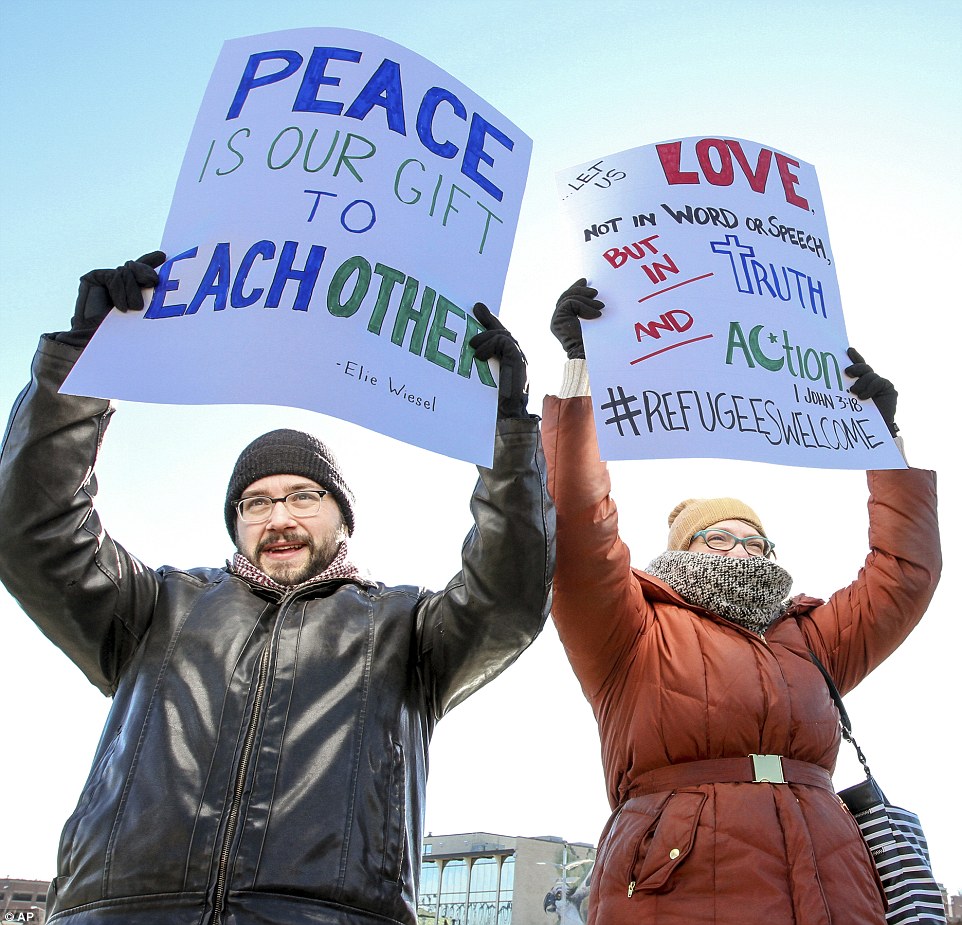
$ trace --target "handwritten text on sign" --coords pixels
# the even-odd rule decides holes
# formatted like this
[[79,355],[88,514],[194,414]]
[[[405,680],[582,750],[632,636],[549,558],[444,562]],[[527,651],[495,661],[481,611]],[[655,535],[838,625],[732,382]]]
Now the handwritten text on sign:
[[66,385],[67,390],[135,400],[180,403],[260,403],[290,405],[322,411],[444,454],[486,464],[492,459],[497,373],[475,358],[468,341],[481,329],[470,310],[478,300],[498,310],[527,174],[531,142],[521,131],[474,93],[425,59],[380,37],[348,30],[306,29],[238,39],[225,43],[200,110],[180,174],[162,245],[169,259],[159,271],[160,282],[145,313],[111,317],[92,342]]
[[874,405],[860,403],[847,390],[848,343],[817,179],[810,164],[744,139],[687,138],[625,151],[562,172],[557,176],[561,207],[582,271],[607,305],[602,319],[583,323],[598,437],[604,459],[706,457],[731,458],[828,468],[901,468],[905,465]]

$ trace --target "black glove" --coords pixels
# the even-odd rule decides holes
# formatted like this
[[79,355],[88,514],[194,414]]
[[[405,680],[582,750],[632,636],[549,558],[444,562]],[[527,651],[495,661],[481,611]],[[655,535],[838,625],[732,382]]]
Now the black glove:
[[898,394],[891,381],[878,375],[856,350],[851,347],[846,351],[853,364],[844,370],[846,375],[856,380],[849,388],[850,392],[861,400],[872,399],[893,437],[898,433],[899,429],[894,420]]
[[473,309],[474,316],[485,329],[472,337],[469,343],[478,358],[482,360],[497,358],[500,363],[498,414],[500,418],[518,418],[527,417],[528,385],[527,381],[526,358],[516,340],[483,303],[476,303]]
[[70,331],[56,336],[58,340],[80,347],[86,346],[100,324],[115,306],[122,311],[144,309],[142,289],[155,287],[160,280],[154,269],[165,262],[166,256],[163,252],[155,251],[140,257],[137,261],[129,260],[122,266],[112,269],[96,269],[82,275]]
[[585,359],[585,353],[580,318],[593,319],[600,317],[604,303],[596,299],[597,290],[587,286],[586,278],[582,278],[569,287],[558,299],[550,324],[550,330],[564,348],[569,359]]

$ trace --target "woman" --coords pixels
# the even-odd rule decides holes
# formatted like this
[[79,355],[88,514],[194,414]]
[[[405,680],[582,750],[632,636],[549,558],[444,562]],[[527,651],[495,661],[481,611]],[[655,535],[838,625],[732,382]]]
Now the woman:
[[[667,549],[643,570],[631,568],[629,551],[620,538],[607,468],[598,456],[579,319],[599,317],[603,305],[582,279],[560,297],[551,326],[569,356],[561,395],[544,400],[543,437],[557,513],[557,563],[553,613],[561,640],[597,720],[612,816],[600,840],[590,902],[590,921],[596,925],[704,925],[885,925],[884,906],[874,865],[851,815],[836,796],[831,782],[840,740],[837,713],[810,651],[827,667],[845,694],[898,647],[922,616],[938,582],[941,567],[934,472],[914,469],[868,472],[871,550],[855,582],[823,601],[802,595],[786,601],[792,578],[776,563],[760,517],[745,503],[729,498],[688,500],[670,512]],[[854,395],[873,398],[894,435],[895,390],[851,351]]]

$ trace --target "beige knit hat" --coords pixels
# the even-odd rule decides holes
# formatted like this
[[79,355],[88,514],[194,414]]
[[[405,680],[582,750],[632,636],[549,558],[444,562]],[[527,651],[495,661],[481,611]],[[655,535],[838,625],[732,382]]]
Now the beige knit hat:
[[765,535],[764,529],[758,516],[752,509],[738,499],[730,498],[716,498],[712,499],[689,499],[681,502],[671,511],[668,517],[669,531],[667,549],[672,550],[687,550],[695,533],[716,523],[727,520],[739,520],[747,523],[756,529],[761,536]]

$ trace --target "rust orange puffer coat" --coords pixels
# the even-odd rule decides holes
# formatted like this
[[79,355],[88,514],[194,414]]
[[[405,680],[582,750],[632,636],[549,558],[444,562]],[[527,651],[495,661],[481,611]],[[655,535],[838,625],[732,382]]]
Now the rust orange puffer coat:
[[543,437],[557,514],[557,564],[553,613],[560,637],[597,721],[612,817],[599,845],[591,887],[590,920],[597,925],[884,925],[883,903],[870,857],[851,816],[829,787],[745,782],[688,785],[632,797],[634,786],[644,772],[680,763],[772,753],[833,770],[840,742],[838,718],[825,683],[808,656],[809,647],[833,674],[842,693],[849,691],[896,648],[922,616],[937,585],[941,566],[934,473],[915,469],[868,472],[871,550],[855,582],[826,601],[797,597],[792,610],[762,637],[682,600],[668,585],[630,566],[628,549],[621,540],[606,466],[599,459],[589,398],[546,398]]

